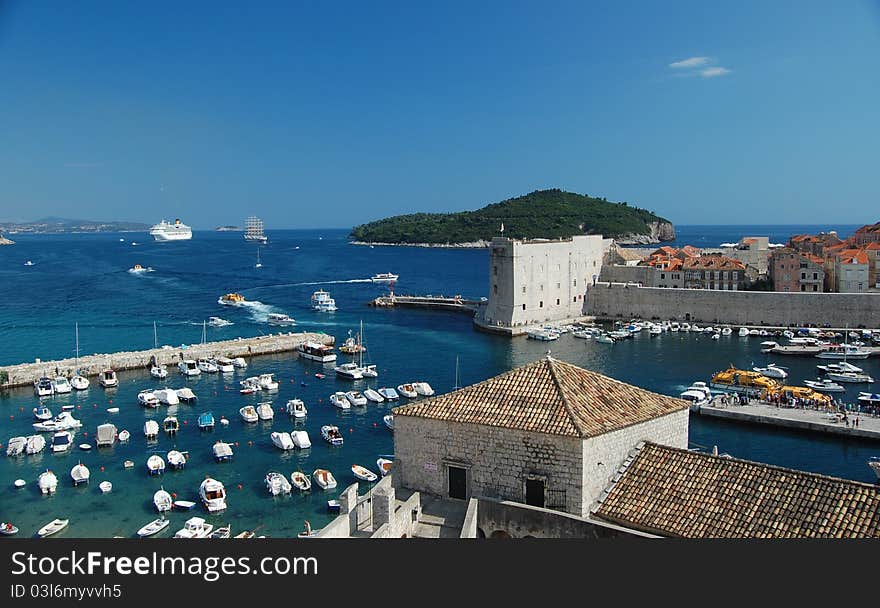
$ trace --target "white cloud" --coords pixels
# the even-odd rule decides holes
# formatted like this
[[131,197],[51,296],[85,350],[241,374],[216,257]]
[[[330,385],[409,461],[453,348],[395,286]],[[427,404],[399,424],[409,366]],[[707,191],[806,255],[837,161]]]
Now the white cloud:
[[729,69],[719,66],[714,66],[716,67],[711,67],[700,70],[700,76],[704,78],[710,78],[723,76],[731,72]]
[[680,61],[673,62],[669,64],[669,67],[675,69],[688,69],[695,68],[709,64],[711,58],[702,56],[688,58]]

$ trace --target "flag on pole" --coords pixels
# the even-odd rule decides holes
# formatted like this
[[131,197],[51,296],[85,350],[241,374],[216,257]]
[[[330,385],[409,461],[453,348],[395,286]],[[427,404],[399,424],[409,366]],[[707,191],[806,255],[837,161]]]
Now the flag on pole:
[[502,221],[500,228],[500,232],[503,233],[504,231],[504,225]]

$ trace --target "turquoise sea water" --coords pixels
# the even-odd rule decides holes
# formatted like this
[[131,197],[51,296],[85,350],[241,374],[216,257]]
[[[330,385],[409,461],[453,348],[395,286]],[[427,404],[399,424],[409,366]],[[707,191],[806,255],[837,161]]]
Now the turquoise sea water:
[[[6,289],[0,312],[0,364],[71,356],[74,350],[74,321],[79,323],[81,353],[147,348],[153,345],[153,321],[157,322],[160,343],[176,346],[201,341],[203,319],[218,315],[235,322],[227,328],[207,329],[209,340],[257,335],[274,330],[264,322],[268,312],[285,312],[298,320],[298,329],[330,332],[340,341],[363,320],[369,360],[379,366],[380,378],[354,383],[357,390],[425,379],[440,393],[454,387],[456,356],[460,362],[460,385],[470,384],[540,357],[549,349],[559,358],[662,393],[677,394],[693,380],[703,379],[732,362],[741,367],[767,363],[756,338],[725,337],[719,342],[688,334],[644,335],[612,346],[565,336],[551,344],[475,333],[466,315],[428,311],[373,309],[365,303],[388,288],[363,280],[386,270],[400,274],[396,292],[477,297],[487,294],[487,252],[483,250],[446,250],[350,246],[343,231],[276,231],[261,252],[263,268],[255,270],[256,246],[244,242],[240,233],[197,232],[191,242],[155,243],[144,233],[106,235],[13,236],[16,246],[0,248],[0,281]],[[156,445],[148,445],[141,432],[145,418],[155,417],[160,423],[170,408],[148,411],[136,404],[139,390],[161,385],[142,372],[121,372],[119,388],[106,391],[94,384],[88,391],[43,400],[56,412],[70,402],[83,425],[73,443],[92,442],[96,426],[108,420],[132,433],[131,442],[97,450],[7,458],[4,449],[9,437],[30,434],[36,400],[30,387],[0,393],[0,520],[12,519],[27,536],[54,517],[69,517],[72,523],[63,536],[129,536],[156,515],[151,498],[160,485],[180,498],[197,501],[197,487],[207,473],[225,483],[229,510],[207,519],[216,525],[231,523],[234,532],[256,528],[270,536],[290,536],[302,530],[304,518],[318,528],[329,520],[325,502],[354,480],[349,468],[354,462],[374,469],[377,456],[394,452],[392,435],[381,422],[389,407],[373,404],[344,413],[329,405],[328,396],[353,384],[336,378],[331,367],[287,356],[253,358],[248,369],[227,376],[205,374],[188,381],[171,370],[167,385],[191,387],[199,397],[197,404],[175,406],[182,430],[173,440],[161,433]],[[750,459],[867,481],[875,479],[865,462],[880,451],[876,444],[722,423],[691,416],[691,443]],[[331,469],[338,481],[338,490],[272,498],[262,482],[267,472],[312,471],[319,467]],[[282,386],[271,398],[277,413],[273,423],[244,424],[237,409],[267,399],[266,394],[246,397],[238,394],[238,379],[265,371],[275,373]],[[304,400],[310,412],[303,425],[314,443],[308,451],[281,453],[268,438],[273,430],[293,430],[294,421],[278,410],[294,396]],[[679,228],[679,242],[709,235],[705,247],[751,234],[781,233],[787,229],[768,227],[694,229]],[[186,470],[149,478],[144,461],[154,451],[164,456],[172,448],[191,452]],[[338,300],[339,312],[320,314],[309,309],[309,295],[321,287]],[[195,426],[198,414],[208,410],[231,419],[231,425],[204,434]],[[263,304],[243,309],[219,306],[218,296],[234,290]],[[815,377],[815,359],[785,359],[795,381]],[[56,496],[41,497],[35,479],[49,467],[60,477]],[[216,464],[210,448],[218,438],[235,443],[235,457],[230,463]],[[346,439],[343,447],[331,447],[320,439],[320,425],[338,424]],[[68,471],[80,460],[91,469],[91,484],[74,489]],[[199,504],[192,512],[173,512],[168,536],[193,515],[208,516]],[[155,271],[137,277],[126,271],[137,262]],[[104,478],[114,483],[113,492],[103,496],[96,486]],[[880,364],[872,359],[865,366],[874,377],[880,375]],[[11,484],[16,477],[26,479],[28,487],[17,491]],[[135,461],[134,469],[122,468],[126,459]],[[798,227],[793,232],[830,228]],[[854,227],[836,227],[842,234]],[[118,415],[105,412],[119,406]]]

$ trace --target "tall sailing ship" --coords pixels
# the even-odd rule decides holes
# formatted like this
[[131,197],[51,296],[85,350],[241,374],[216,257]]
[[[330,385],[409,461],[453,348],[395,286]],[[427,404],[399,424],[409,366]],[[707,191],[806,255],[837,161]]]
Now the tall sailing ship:
[[263,221],[255,216],[247,217],[246,223],[246,227],[244,236],[245,240],[261,243],[265,244],[269,239],[264,235]]

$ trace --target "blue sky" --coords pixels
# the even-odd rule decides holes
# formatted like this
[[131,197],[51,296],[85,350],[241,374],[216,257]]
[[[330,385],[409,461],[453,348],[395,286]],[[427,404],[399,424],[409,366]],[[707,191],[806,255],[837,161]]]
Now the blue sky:
[[29,220],[48,215],[151,222],[178,216],[198,229],[242,222],[249,213],[264,217],[267,228],[344,227],[398,213],[471,209],[539,188],[556,187],[642,206],[681,224],[752,223],[862,223],[880,219],[878,153],[880,135],[880,2],[815,2],[313,2],[253,3],[0,1],[0,220]]

